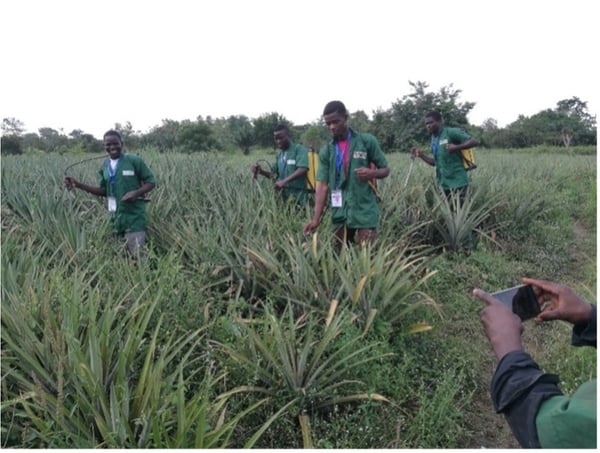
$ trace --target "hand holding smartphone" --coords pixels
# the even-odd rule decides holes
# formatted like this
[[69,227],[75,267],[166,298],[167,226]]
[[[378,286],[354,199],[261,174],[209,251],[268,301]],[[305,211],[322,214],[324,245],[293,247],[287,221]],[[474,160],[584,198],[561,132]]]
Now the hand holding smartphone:
[[523,321],[536,317],[541,311],[532,286],[530,285],[520,285],[490,294],[497,299],[510,309]]

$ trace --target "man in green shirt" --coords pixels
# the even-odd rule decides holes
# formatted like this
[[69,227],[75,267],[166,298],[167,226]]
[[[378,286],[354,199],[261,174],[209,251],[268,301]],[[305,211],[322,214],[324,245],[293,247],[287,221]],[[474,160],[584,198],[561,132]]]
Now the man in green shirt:
[[309,166],[307,149],[303,146],[292,142],[290,138],[290,133],[287,125],[279,124],[274,130],[274,140],[278,149],[276,160],[270,171],[265,171],[257,164],[252,165],[251,170],[253,174],[260,174],[267,177],[276,176],[275,190],[280,191],[284,200],[292,198],[299,204],[302,205],[306,203],[308,199],[306,176]]
[[135,257],[140,254],[145,243],[147,226],[145,209],[145,196],[155,185],[154,175],[145,163],[140,157],[122,152],[123,144],[120,134],[114,130],[109,130],[103,135],[104,147],[109,156],[99,171],[100,177],[98,187],[83,184],[72,177],[65,177],[65,182],[74,188],[78,188],[87,192],[98,196],[107,197],[107,208],[110,214],[114,233],[125,238],[128,250]]
[[375,137],[369,134],[356,132],[349,128],[347,123],[349,115],[344,104],[339,101],[331,101],[324,107],[323,118],[332,136],[332,140],[320,149],[314,214],[312,220],[303,227],[303,234],[313,233],[318,227],[328,199],[332,210],[332,225],[338,251],[344,244],[374,242],[379,221],[379,208],[372,180],[386,178],[390,171],[385,157]]
[[[472,295],[484,301],[486,305],[481,314],[481,320],[498,361],[491,385],[491,395],[496,412],[504,414],[513,433],[521,445],[526,448],[596,448],[597,444],[597,383],[595,379],[585,382],[570,396],[563,395],[558,386],[558,376],[544,372],[523,349],[521,341],[522,324],[520,318],[493,296],[479,289],[475,289]],[[537,321],[563,320],[572,324],[572,345],[577,346],[591,346],[596,348],[597,322],[597,307],[586,302],[566,286],[546,281],[524,278],[522,283],[532,285],[542,312],[535,317]]]
[[468,186],[468,177],[462,161],[461,151],[472,148],[478,145],[478,141],[459,128],[443,127],[441,114],[437,111],[430,111],[425,118],[425,127],[431,135],[431,148],[433,157],[425,154],[415,147],[410,150],[412,154],[432,166],[436,166],[436,180],[447,195],[453,192],[458,192],[463,199]]

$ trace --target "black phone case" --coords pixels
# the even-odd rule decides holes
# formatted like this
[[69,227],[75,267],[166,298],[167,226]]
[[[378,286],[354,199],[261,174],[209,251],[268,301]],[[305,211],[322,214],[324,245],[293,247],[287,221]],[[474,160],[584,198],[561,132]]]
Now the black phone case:
[[512,304],[512,311],[523,321],[536,317],[540,312],[540,307],[532,287],[529,285],[525,285],[518,290],[513,299]]

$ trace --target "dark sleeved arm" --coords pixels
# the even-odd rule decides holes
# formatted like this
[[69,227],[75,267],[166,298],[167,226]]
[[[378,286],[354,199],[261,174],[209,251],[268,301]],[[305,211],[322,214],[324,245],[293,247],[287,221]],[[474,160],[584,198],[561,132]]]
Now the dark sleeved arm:
[[597,310],[596,305],[591,304],[592,308],[592,313],[589,321],[587,324],[577,325],[573,327],[572,340],[572,346],[591,346],[595,348],[597,347]]
[[[555,375],[544,373],[528,354],[523,351],[515,351],[508,354],[501,359],[492,380],[491,387],[491,396],[496,412],[504,414],[514,435],[524,448],[540,448],[536,425],[536,419],[541,405],[545,400],[563,394],[558,387],[559,378]],[[587,345],[596,347],[596,306],[592,305],[593,311],[587,324],[573,326],[572,343],[575,346]]]
[[551,374],[544,373],[528,354],[522,351],[514,351],[504,356],[499,363],[491,383],[491,396],[496,412],[504,414],[513,433],[523,448],[540,448],[535,422],[538,409],[544,400],[553,396],[562,394],[558,387],[558,376]]

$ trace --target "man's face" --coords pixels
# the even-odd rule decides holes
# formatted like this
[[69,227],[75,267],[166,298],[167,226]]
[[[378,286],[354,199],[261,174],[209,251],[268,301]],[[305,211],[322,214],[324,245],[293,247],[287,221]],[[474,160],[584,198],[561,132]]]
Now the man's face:
[[113,135],[109,135],[104,138],[104,146],[105,150],[109,155],[111,159],[117,159],[120,157],[122,149],[122,144],[119,137]]
[[328,114],[323,117],[325,124],[332,136],[336,140],[345,140],[347,137],[348,128],[347,127],[347,116],[336,112],[334,113]]
[[439,131],[440,127],[440,122],[437,121],[430,117],[426,117],[425,122],[425,126],[427,130],[430,134],[437,135]]
[[279,130],[281,131],[276,131],[274,134],[274,139],[275,143],[279,150],[280,149],[285,150],[289,147],[290,143],[289,136],[285,130]]

